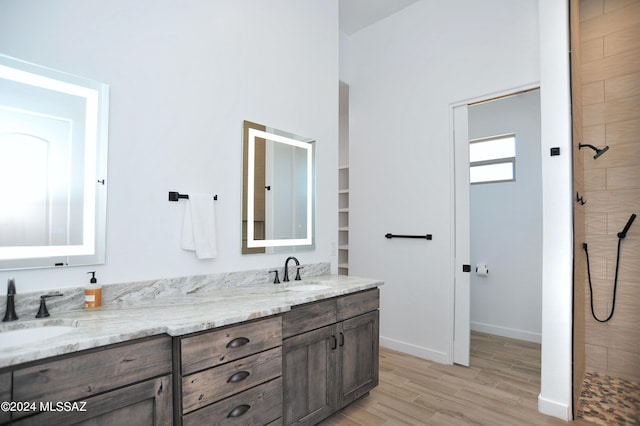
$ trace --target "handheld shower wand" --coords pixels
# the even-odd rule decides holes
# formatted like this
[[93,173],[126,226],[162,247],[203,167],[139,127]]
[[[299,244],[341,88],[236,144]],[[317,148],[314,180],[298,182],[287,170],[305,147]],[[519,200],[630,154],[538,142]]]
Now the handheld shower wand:
[[614,281],[612,307],[610,313],[606,319],[601,319],[596,316],[593,303],[593,291],[590,270],[589,257],[587,244],[583,242],[583,249],[585,250],[587,265],[587,269],[590,292],[590,300],[592,316],[597,321],[602,323],[607,322],[611,319],[614,313],[615,307],[617,289],[620,258],[620,253],[621,241],[624,239],[636,217],[636,213],[630,215],[630,217],[622,231],[617,234],[618,239],[616,264]]
[[628,221],[622,231],[617,234],[618,238],[620,239],[624,239],[631,225],[635,219],[636,218],[636,214],[635,213],[631,215]]

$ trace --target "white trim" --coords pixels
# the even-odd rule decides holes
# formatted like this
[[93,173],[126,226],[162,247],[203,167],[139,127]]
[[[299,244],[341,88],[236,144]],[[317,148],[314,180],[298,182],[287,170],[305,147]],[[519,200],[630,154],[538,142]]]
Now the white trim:
[[536,81],[531,83],[506,89],[475,97],[461,100],[456,102],[450,103],[450,110],[458,106],[466,105],[470,105],[495,99],[497,98],[515,95],[519,93],[537,89],[541,88],[540,87],[540,81]]
[[449,360],[446,353],[400,341],[393,339],[380,336],[380,346],[428,360],[443,364],[452,364],[451,360]]
[[572,418],[571,408],[569,405],[556,401],[546,399],[540,394],[538,397],[538,411],[542,413],[562,419],[568,420]]
[[487,324],[475,322],[471,322],[471,330],[504,337],[526,341],[536,343],[541,343],[541,334],[529,332],[527,331]]
[[463,264],[470,264],[470,175],[468,121],[468,105],[462,105],[453,109],[453,163],[454,179],[453,183],[454,203],[454,257],[453,316],[453,345],[452,358],[454,363],[469,367],[470,361],[470,272],[463,272]]
[[[457,211],[455,206],[461,202],[457,200],[455,180],[456,176],[455,127],[454,117],[456,108],[507,96],[511,96],[520,93],[541,88],[540,81],[531,83],[451,103],[449,105],[450,169],[450,183],[454,195],[451,199],[450,209],[454,219],[451,223],[450,234],[452,239],[451,262],[450,268],[453,272],[454,282],[449,293],[448,306],[448,312],[452,314],[448,321],[449,345],[450,351],[447,355],[445,363],[450,364],[457,360],[464,360],[469,358],[469,345],[461,345],[460,338],[456,344],[456,327],[459,334],[468,332],[470,325],[470,312],[461,312],[460,306],[456,309],[456,283],[455,278],[462,264],[469,264],[468,259],[456,259],[456,243],[458,239],[456,232]],[[463,298],[467,297],[466,292],[460,293],[461,289],[457,289]],[[469,323],[463,327],[460,322]],[[465,354],[457,353],[464,350]],[[467,160],[467,171],[469,165]]]

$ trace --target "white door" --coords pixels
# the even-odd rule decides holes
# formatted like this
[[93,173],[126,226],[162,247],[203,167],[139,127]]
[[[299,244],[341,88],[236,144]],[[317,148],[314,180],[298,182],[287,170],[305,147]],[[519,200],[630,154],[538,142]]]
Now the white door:
[[468,105],[462,105],[453,108],[454,140],[455,232],[454,312],[454,338],[453,363],[469,366],[470,347],[470,244],[469,161],[468,114]]

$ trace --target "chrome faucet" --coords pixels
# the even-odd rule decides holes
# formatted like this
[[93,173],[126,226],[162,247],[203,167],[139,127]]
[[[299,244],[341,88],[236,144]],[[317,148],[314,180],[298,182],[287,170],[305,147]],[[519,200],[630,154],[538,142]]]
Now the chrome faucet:
[[16,291],[14,278],[9,278],[8,282],[7,299],[7,303],[5,315],[2,321],[5,322],[18,320],[18,317],[15,311],[15,297]]
[[300,264],[297,258],[290,256],[285,260],[284,275],[283,282],[287,282],[291,280],[289,280],[288,269],[288,264],[290,260],[294,260],[296,264],[297,270],[295,280],[301,280],[300,274],[299,270],[301,269]]

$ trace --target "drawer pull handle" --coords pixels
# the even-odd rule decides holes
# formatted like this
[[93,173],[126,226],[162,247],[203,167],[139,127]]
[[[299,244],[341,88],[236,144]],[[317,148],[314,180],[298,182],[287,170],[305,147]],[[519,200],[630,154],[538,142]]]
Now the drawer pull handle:
[[236,383],[246,379],[251,374],[247,371],[239,371],[228,378],[227,383]]
[[340,332],[340,342],[339,346],[341,347],[344,346],[345,340],[344,333],[342,332]]
[[244,337],[239,337],[230,341],[226,346],[228,348],[237,348],[242,346],[245,345],[251,341],[248,338]]
[[331,337],[332,341],[332,345],[331,349],[334,350],[337,348],[337,339],[335,335],[332,335]]
[[238,417],[246,413],[251,407],[250,405],[244,404],[236,407],[232,410],[228,414],[227,418],[233,418]]

